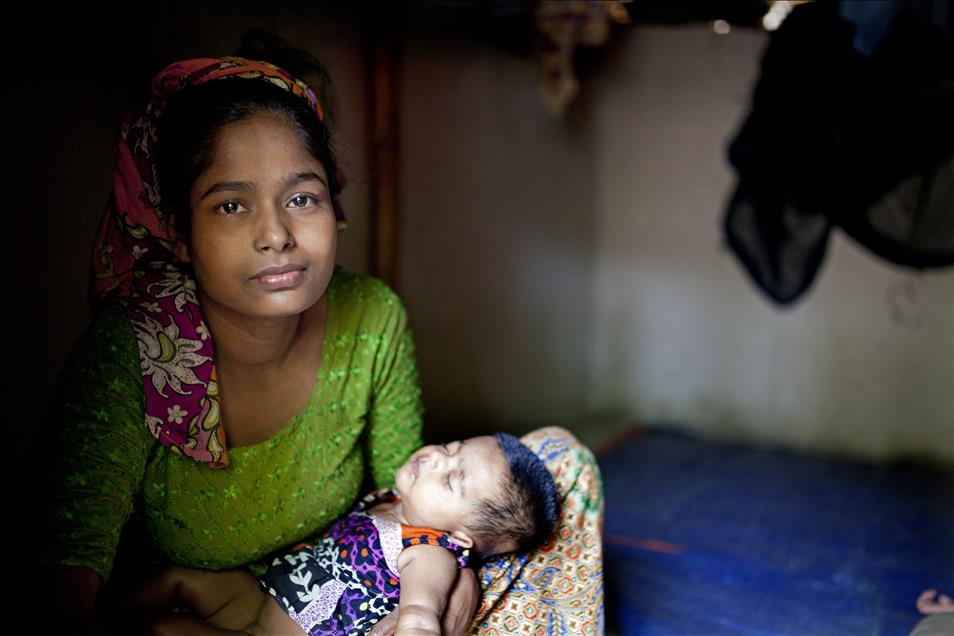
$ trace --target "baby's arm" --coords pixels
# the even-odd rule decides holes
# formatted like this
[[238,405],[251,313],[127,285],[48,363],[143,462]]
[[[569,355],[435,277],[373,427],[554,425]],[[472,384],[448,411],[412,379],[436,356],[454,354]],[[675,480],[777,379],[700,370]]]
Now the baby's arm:
[[398,566],[400,577],[400,594],[398,624],[395,631],[398,636],[408,635],[441,634],[441,617],[444,611],[450,591],[458,575],[458,567],[455,557],[445,548],[434,545],[420,544],[405,548],[399,557]]

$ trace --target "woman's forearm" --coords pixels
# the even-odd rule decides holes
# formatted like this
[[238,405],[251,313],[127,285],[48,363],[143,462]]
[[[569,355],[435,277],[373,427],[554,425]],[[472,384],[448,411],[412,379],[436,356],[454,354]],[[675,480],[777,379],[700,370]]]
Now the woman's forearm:
[[60,634],[61,625],[70,625],[69,632],[85,636],[108,636],[112,632],[96,613],[98,595],[103,586],[101,577],[93,569],[82,566],[45,565],[38,568],[35,574],[35,589],[44,589],[43,595],[30,595],[37,606],[33,608],[35,617],[46,616],[55,617],[55,621],[51,621],[43,627],[38,626],[38,633]]
[[442,620],[443,633],[455,636],[466,632],[476,612],[480,598],[480,587],[475,572],[468,568],[460,569],[454,585],[451,590]]

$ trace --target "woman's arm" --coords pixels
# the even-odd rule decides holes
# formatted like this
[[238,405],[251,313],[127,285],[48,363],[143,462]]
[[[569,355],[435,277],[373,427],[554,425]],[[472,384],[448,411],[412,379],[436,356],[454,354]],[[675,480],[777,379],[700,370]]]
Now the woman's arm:
[[395,473],[413,451],[421,446],[422,411],[421,394],[415,357],[415,349],[405,310],[396,294],[380,281],[368,279],[370,289],[366,293],[375,299],[376,310],[379,314],[379,345],[375,353],[372,372],[372,394],[366,440],[367,461],[376,487],[381,488],[393,486]]
[[442,618],[443,633],[454,636],[463,634],[471,623],[476,612],[480,599],[480,588],[476,574],[472,569],[468,568],[458,569],[458,573]]
[[[443,634],[457,636],[464,633],[473,620],[480,598],[480,589],[476,575],[472,569],[459,569],[448,599],[441,622]],[[400,614],[400,607],[377,623],[371,633],[374,636],[393,636]]]
[[[102,587],[102,578],[91,568],[80,566],[40,565],[30,574],[33,581],[31,588],[34,592],[23,594],[31,608],[28,614],[38,620],[30,631],[39,634],[61,634],[63,625],[68,625],[70,632],[82,636],[107,636],[112,633],[103,622],[99,621],[96,616],[97,598]],[[51,617],[47,622],[39,617]],[[42,594],[36,593],[37,590],[43,590]]]
[[74,348],[59,377],[33,449],[36,460],[28,488],[26,530],[33,543],[30,571],[35,573],[40,589],[47,590],[52,586],[63,591],[43,594],[42,616],[68,614],[80,620],[91,620],[96,597],[110,575],[122,528],[132,512],[134,493],[140,488],[151,439],[143,423],[142,388],[137,342],[124,311],[119,306],[104,310]]

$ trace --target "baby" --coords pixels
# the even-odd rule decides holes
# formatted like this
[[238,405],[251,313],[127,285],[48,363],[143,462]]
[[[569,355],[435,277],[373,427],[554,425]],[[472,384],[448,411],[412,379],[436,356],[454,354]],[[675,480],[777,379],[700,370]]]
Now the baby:
[[474,558],[536,548],[553,532],[559,511],[559,500],[554,480],[540,458],[511,435],[501,433],[420,448],[395,474],[396,489],[371,492],[351,512],[334,523],[317,544],[300,544],[273,560],[265,574],[258,578],[243,570],[207,571],[175,566],[163,569],[121,603],[129,610],[183,609],[189,614],[171,614],[150,622],[151,633],[204,634],[241,633],[256,635],[304,634],[364,634],[399,605],[397,634],[440,634],[440,620],[458,569]]

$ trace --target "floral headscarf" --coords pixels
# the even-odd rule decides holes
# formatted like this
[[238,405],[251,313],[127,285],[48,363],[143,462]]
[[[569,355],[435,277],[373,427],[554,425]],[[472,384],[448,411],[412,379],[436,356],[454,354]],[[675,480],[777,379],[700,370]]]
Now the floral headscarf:
[[[305,101],[321,121],[325,117],[317,96],[306,84],[270,63],[236,57],[190,59],[169,65],[153,79],[151,100],[143,112],[129,113],[123,121],[115,161],[112,192],[99,227],[92,256],[91,297],[97,304],[116,297],[124,306],[138,340],[145,401],[145,426],[161,443],[176,452],[218,468],[228,465],[228,457],[220,411],[212,341],[199,306],[194,278],[172,253],[170,239],[164,230],[156,174],[157,125],[169,95],[184,87],[227,78],[271,82]],[[344,226],[344,217],[336,199],[334,207],[339,228]]]

